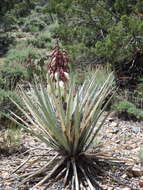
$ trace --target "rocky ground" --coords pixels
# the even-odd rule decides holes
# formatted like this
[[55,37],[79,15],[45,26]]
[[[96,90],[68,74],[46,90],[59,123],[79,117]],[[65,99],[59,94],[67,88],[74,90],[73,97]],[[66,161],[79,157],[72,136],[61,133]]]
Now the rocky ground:
[[[97,140],[98,142],[103,136],[103,142],[110,142],[106,146],[106,150],[112,150],[111,156],[120,159],[126,160],[125,164],[119,164],[118,167],[112,166],[108,169],[111,176],[105,176],[101,177],[100,183],[103,190],[130,190],[134,189],[139,190],[143,190],[143,167],[142,169],[143,164],[140,159],[143,159],[141,154],[139,154],[141,146],[143,145],[143,122],[124,121],[119,119],[113,115],[110,115],[106,121],[101,131]],[[50,159],[52,158],[54,153],[48,148],[43,144],[42,145],[39,141],[28,134],[23,134],[22,140],[22,144],[19,149],[11,150],[1,151],[0,164],[0,190],[15,190],[17,185],[21,180],[20,175],[24,178],[24,174],[35,170],[45,164],[47,158]],[[45,189],[51,190],[63,189],[62,183],[54,183],[51,187]],[[31,184],[27,184],[23,185],[19,190],[26,190],[31,189]],[[20,164],[26,161],[28,159],[27,163],[13,174],[12,173]],[[43,163],[38,163],[34,160],[37,158],[43,158]],[[49,152],[46,158],[42,155],[47,154],[48,150]],[[40,190],[44,189],[43,185]],[[33,180],[36,182],[37,179]],[[35,162],[35,164],[31,164]]]

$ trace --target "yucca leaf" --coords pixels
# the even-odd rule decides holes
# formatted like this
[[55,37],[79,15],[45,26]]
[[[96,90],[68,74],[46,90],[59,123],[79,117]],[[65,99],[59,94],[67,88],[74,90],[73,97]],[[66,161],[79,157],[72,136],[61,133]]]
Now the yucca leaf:
[[21,118],[16,115],[13,113],[13,117],[14,116],[18,119],[20,120],[24,123],[24,125],[22,124],[12,117],[9,117],[9,118],[18,124],[18,125],[29,133],[30,133],[39,139],[43,142],[45,142],[45,144],[46,144],[53,147],[55,150],[56,148],[56,147],[51,145],[51,143],[42,135],[38,134],[35,132],[34,131],[34,130],[29,129],[28,125],[22,120],[21,119]]
[[[50,86],[51,90],[51,94],[54,102],[55,108],[56,110],[57,108],[57,113],[60,119],[61,125],[61,127],[64,133],[65,133],[65,126],[64,117],[64,113],[62,104],[61,95],[60,97],[56,97],[55,91],[56,89],[55,90],[54,85],[51,80],[49,76],[48,77],[48,82]],[[58,88],[59,94],[60,96],[60,90],[59,85],[58,83]]]
[[66,170],[67,168],[66,173],[64,179],[64,186],[66,186],[68,181],[68,177],[70,172],[70,162],[67,162]]
[[[49,138],[57,144],[61,145],[61,147],[65,147],[62,149],[67,149],[65,150],[69,151],[69,146],[68,148],[67,140],[64,135],[60,130],[57,125],[53,125],[53,124],[49,122],[48,117],[46,117],[47,114],[43,104],[42,99],[38,99],[39,95],[40,96],[38,91],[34,91],[36,96],[39,103],[39,105],[36,100],[35,98],[35,102],[31,102],[33,101],[27,96],[25,92],[21,89],[23,100],[24,103],[32,115],[34,116],[35,122],[30,118],[30,117],[26,117],[31,120],[31,121],[34,125],[35,126],[40,130],[47,135],[48,135],[47,138]],[[25,113],[24,113],[27,116],[29,115]],[[35,105],[37,102],[37,106]],[[53,113],[55,113],[54,111]]]
[[[42,127],[41,129],[35,121],[33,121],[33,120],[25,110],[13,100],[12,101],[18,108],[26,117],[31,123],[32,124],[37,128],[40,130],[38,131],[42,131],[41,132],[46,134],[44,135],[48,135],[47,131],[45,132]],[[20,116],[16,115],[14,116],[18,117]],[[31,127],[30,128],[32,127],[28,125],[27,127]],[[19,119],[20,119],[20,118],[19,117]],[[21,119],[22,121],[22,118]]]
[[[88,113],[87,114],[85,110],[84,114],[85,113],[83,116],[83,119],[81,125],[81,131],[84,130],[84,129],[87,125],[89,121],[90,122],[94,113],[96,113],[96,111],[100,105],[100,108],[103,103],[103,100],[107,97],[107,93],[109,89],[109,87],[105,85],[108,84],[108,80],[110,79],[111,75],[110,75],[107,80],[101,87],[101,88],[97,94],[95,94],[95,102],[94,100],[95,105],[92,103],[92,104],[89,110],[88,109]],[[85,116],[88,115],[87,117]],[[93,108],[93,104],[94,106]]]
[[[91,137],[95,130],[100,129],[100,127],[98,127],[98,123],[97,123],[100,117],[105,109],[105,108],[108,103],[103,107],[103,101],[108,95],[110,91],[111,90],[112,90],[110,86],[112,86],[113,78],[113,77],[111,74],[108,79],[104,84],[97,94],[99,95],[97,96],[95,95],[94,99],[96,100],[90,103],[92,104],[90,106],[89,104],[90,110],[90,112],[88,109],[90,115],[85,119],[84,117],[81,124],[82,127],[80,137],[79,151],[80,151],[86,143],[87,146],[87,141],[88,143],[90,138],[91,140]],[[93,139],[92,141],[93,143],[93,141],[96,136],[95,135]],[[101,127],[103,124],[102,122]],[[109,85],[109,86],[107,85],[108,83]],[[94,102],[94,104],[92,103]],[[85,114],[86,116],[86,113]]]
[[[54,134],[52,135],[56,135],[56,137],[62,138],[59,136],[63,134],[62,133],[59,126],[59,128],[57,128],[57,120],[56,118],[54,108],[53,110],[48,96],[46,96],[43,89],[44,89],[44,88],[40,86],[40,88],[39,92],[37,88],[34,89],[38,98],[38,100],[41,106],[39,106],[40,112],[42,114],[46,124],[48,131],[50,128],[50,132]],[[63,139],[63,136],[62,137]]]
[[80,104],[79,100],[79,96],[77,92],[77,104],[74,115],[74,129],[73,133],[74,131],[74,136],[73,149],[73,153],[74,155],[77,151],[77,147],[79,142],[80,137],[79,139],[80,135],[80,125],[82,114],[79,110],[79,102]]
[[74,176],[75,184],[75,190],[79,190],[79,181],[77,171],[76,162],[75,164],[75,159],[72,159],[72,163]]
[[96,85],[96,72],[95,75],[94,75],[89,79],[91,80],[87,79],[79,91],[79,94],[81,98],[81,103],[82,101],[81,106],[81,111],[84,106],[85,108],[86,101],[87,103],[88,98]]
[[82,166],[79,166],[82,172],[83,173],[86,180],[90,188],[90,190],[91,190],[95,189],[91,183],[85,171]]
[[[100,130],[104,123],[110,113],[109,111],[108,115],[107,113],[105,117],[104,115],[104,117],[99,125],[97,126],[95,131],[94,130],[92,127],[92,131],[91,129],[89,136],[90,136],[92,132],[94,135],[93,135],[92,139],[91,139],[89,144],[87,148],[88,149],[92,143],[97,134]],[[106,108],[108,104],[111,100],[114,94],[113,93],[111,97],[110,95],[110,97],[102,109],[102,111],[99,111],[99,113],[96,118],[96,120],[93,119],[93,124],[91,125],[95,126],[96,122],[98,124],[97,122],[99,119],[102,114],[103,116],[103,113]],[[94,133],[93,132],[93,131],[95,132]]]
[[65,121],[66,129],[68,136],[69,140],[70,139],[70,135],[71,127],[72,127],[71,125],[72,121],[72,117],[74,104],[74,90],[73,79],[70,83],[70,85],[69,94],[67,94],[66,101],[67,101],[66,104],[67,102],[66,114]]
[[[66,98],[61,93],[60,87],[58,83],[58,96],[55,92],[55,86],[52,82],[48,76],[48,83],[50,86],[50,91],[47,91],[43,85],[39,84],[34,85],[33,88],[31,85],[31,96],[28,96],[26,92],[21,88],[22,97],[24,104],[28,110],[31,115],[28,114],[24,109],[20,108],[21,110],[34,127],[35,127],[39,130],[39,134],[43,134],[45,138],[52,142],[51,144],[53,144],[64,152],[64,151],[74,155],[78,152],[87,150],[89,148],[97,134],[97,133],[103,124],[104,120],[101,124],[98,124],[99,119],[104,112],[105,106],[103,106],[103,102],[110,92],[113,80],[113,76],[111,73],[105,82],[99,85],[96,81],[96,74],[89,79],[88,78],[80,88],[75,91],[76,87],[74,78],[70,83]],[[29,128],[35,132],[35,130],[30,126],[25,124],[27,128]],[[67,104],[65,108],[63,104]]]
[[40,102],[41,106],[40,106],[43,111],[44,112],[47,119],[52,125],[55,125],[56,123],[56,118],[54,113],[54,109],[51,105],[50,100],[48,94],[48,93],[40,83],[39,88],[37,87],[39,86],[34,87],[35,95],[35,100],[37,96],[38,98],[38,102]]

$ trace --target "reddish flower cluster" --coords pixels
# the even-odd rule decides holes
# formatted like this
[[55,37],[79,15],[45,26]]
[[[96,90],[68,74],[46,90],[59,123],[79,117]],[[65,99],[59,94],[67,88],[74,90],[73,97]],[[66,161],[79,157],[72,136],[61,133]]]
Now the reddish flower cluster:
[[48,66],[48,71],[52,80],[56,82],[59,81],[67,82],[65,81],[69,80],[69,76],[68,75],[69,71],[68,62],[69,64],[69,59],[66,51],[61,51],[59,46],[57,44],[53,49],[53,50],[49,57],[50,58],[50,62]]

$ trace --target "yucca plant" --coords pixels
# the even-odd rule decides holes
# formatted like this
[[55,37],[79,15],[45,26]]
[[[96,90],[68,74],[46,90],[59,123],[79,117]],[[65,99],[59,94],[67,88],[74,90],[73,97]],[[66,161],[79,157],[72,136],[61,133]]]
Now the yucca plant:
[[[86,79],[81,87],[77,88],[73,79],[70,80],[69,84],[69,88],[63,103],[63,98],[60,91],[60,86],[58,86],[58,97],[55,93],[55,87],[49,75],[48,82],[51,88],[50,94],[43,85],[37,83],[33,86],[31,86],[31,93],[30,97],[20,86],[21,97],[25,107],[18,106],[28,120],[25,120],[13,113],[12,119],[27,131],[36,137],[47,145],[47,147],[51,147],[55,153],[55,156],[44,166],[35,172],[26,174],[27,176],[21,184],[25,183],[37,176],[45,174],[44,178],[36,184],[33,188],[34,189],[46,182],[50,182],[50,178],[56,180],[63,179],[64,185],[76,190],[82,189],[86,189],[88,184],[90,189],[95,189],[99,187],[98,183],[94,178],[101,172],[100,161],[104,159],[113,159],[108,155],[108,151],[101,151],[101,149],[105,144],[98,145],[93,148],[91,154],[91,149],[93,142],[96,138],[99,131],[103,125],[107,115],[103,113],[108,103],[107,98],[113,89],[113,82],[114,78],[112,72],[103,83],[98,84],[96,81],[96,72],[91,78]],[[54,163],[55,165],[49,174],[49,166]]]

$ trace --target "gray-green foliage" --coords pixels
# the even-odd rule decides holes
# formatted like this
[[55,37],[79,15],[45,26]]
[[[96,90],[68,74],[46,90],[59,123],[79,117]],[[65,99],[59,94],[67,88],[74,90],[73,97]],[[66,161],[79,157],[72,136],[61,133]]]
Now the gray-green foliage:
[[15,123],[11,122],[8,123],[8,128],[5,132],[3,140],[3,142],[0,148],[3,146],[4,149],[12,148],[11,149],[15,147],[19,147],[19,146],[21,143],[21,139],[22,135],[21,133],[21,129],[20,129],[17,127],[16,127]]
[[10,101],[10,98],[13,98],[17,103],[21,103],[19,101],[19,96],[18,98],[17,93],[15,90],[17,86],[21,79],[23,79],[27,78],[27,71],[21,66],[17,64],[13,65],[6,64],[2,64],[0,70],[0,121],[1,119],[3,129],[7,128],[13,125],[9,125],[12,123],[5,117],[10,115],[10,110],[13,110],[14,113],[20,113],[16,106]]
[[22,19],[21,22],[22,26],[22,30],[26,32],[31,32],[33,33],[38,32],[42,30],[48,26],[48,25],[52,23],[51,20],[51,19],[47,13],[47,15],[45,14],[40,13],[42,12],[37,12],[35,9],[35,11],[33,10],[29,16]]
[[16,86],[18,82],[22,79],[26,79],[28,76],[28,74],[25,68],[19,64],[4,64],[1,66],[0,73],[0,88],[7,90],[11,90],[15,89]]
[[[88,1],[76,0],[63,1],[55,0],[46,1],[42,0],[38,1],[36,0],[28,1],[24,1],[20,2],[16,0],[10,1],[3,1],[2,4],[3,8],[1,12],[5,17],[8,13],[10,20],[11,24],[15,23],[25,31],[36,33],[48,27],[56,21],[58,23],[58,27],[52,33],[53,36],[62,40],[64,46],[69,50],[74,51],[72,57],[78,65],[79,61],[85,62],[85,58],[89,64],[96,56],[101,64],[100,59],[104,57],[104,59],[107,63],[107,60],[111,62],[123,60],[124,58],[128,58],[132,56],[134,52],[142,47],[142,30],[142,1],[140,0],[131,1],[127,0],[121,0],[108,1],[104,0],[98,1],[92,0]],[[78,47],[81,47],[81,49],[75,57],[75,52]]]
[[6,33],[2,30],[0,30],[0,56],[4,55],[8,50],[10,45],[13,44],[14,40],[14,38],[10,33]]
[[48,31],[50,30],[45,31],[47,30],[43,31],[42,31],[32,38],[27,39],[28,44],[32,44],[34,47],[39,48],[44,48],[51,49],[55,43],[54,39],[52,37],[50,32]]
[[17,92],[14,90],[10,90],[0,89],[0,118],[2,125],[1,124],[2,129],[5,129],[11,127],[11,129],[13,125],[9,125],[13,122],[9,122],[11,121],[6,117],[9,117],[10,115],[10,110],[14,112],[15,113],[20,114],[22,116],[21,112],[19,112],[19,111],[15,105],[16,104],[13,104],[10,100],[10,98],[14,99],[15,101],[16,102],[20,104],[20,100],[18,96],[17,97]]
[[0,127],[0,128],[4,126],[2,125],[6,125],[7,126],[6,130],[5,128],[2,128],[0,136],[0,150],[2,155],[4,155],[8,156],[12,154],[20,151],[22,139],[22,133],[20,128],[18,128],[14,122],[10,120],[6,120],[8,121],[3,122],[1,126]]
[[[20,75],[20,71],[22,74],[20,78],[22,79],[23,78],[28,79],[29,77],[30,81],[33,76],[35,72],[35,74],[36,74],[38,67],[36,60],[40,59],[43,53],[38,50],[37,48],[32,46],[33,45],[27,45],[29,44],[26,41],[19,43],[8,51],[7,55],[5,59],[5,64],[8,71],[8,68],[12,67],[12,72],[18,75],[18,72]],[[14,74],[13,77],[15,76]]]
[[142,99],[143,97],[143,78],[141,78],[143,77],[139,78],[139,83],[137,85],[135,92],[134,92],[136,96]]
[[[9,50],[7,56],[4,61],[5,62],[0,65],[0,112],[2,112],[5,114],[9,114],[9,109],[13,110],[16,114],[17,110],[15,106],[9,99],[10,97],[13,98],[18,102],[18,98],[15,92],[15,90],[17,86],[21,81],[22,80],[26,80],[30,79],[30,75],[32,77],[31,73],[32,67],[30,71],[29,69],[29,63],[28,65],[29,58],[35,59],[39,57],[40,54],[37,51],[37,50],[30,46],[28,47],[27,48],[25,43],[21,43],[23,44],[18,44],[15,48],[13,45],[13,48]],[[0,117],[2,118],[6,116],[1,115]]]
[[[123,1],[118,0],[112,1],[104,1],[106,0],[98,1],[84,1],[74,0],[69,2],[61,1],[57,1],[51,2],[51,11],[53,14],[57,14],[57,18],[59,22],[59,27],[57,30],[57,34],[62,41],[66,48],[73,53],[72,57],[75,61],[77,65],[82,62],[92,63],[105,63],[109,62],[112,63],[125,60],[123,59],[131,59],[134,54],[138,51],[142,51],[143,40],[142,25],[142,9],[138,9],[142,4],[141,0],[131,1],[133,2],[127,0]],[[76,52],[78,48],[82,51]]]
[[143,119],[143,111],[140,109],[136,107],[137,106],[132,103],[126,100],[121,100],[123,101],[120,101],[113,106],[115,111],[117,111],[117,112],[119,115],[120,116],[125,119],[141,120]]
[[120,21],[109,29],[109,33],[108,34],[102,41],[98,41],[96,44],[96,49],[97,55],[106,57],[111,63],[117,61],[121,61],[125,59],[130,59],[134,54],[137,50],[141,50],[141,49],[143,41],[142,35],[143,37],[143,25],[142,20],[133,16],[128,16],[124,15],[121,17],[121,21]]
[[40,57],[40,51],[39,53],[38,49],[34,48],[34,47],[29,45],[24,42],[20,42],[22,43],[19,43],[15,46],[10,49],[7,54],[5,61],[9,63],[19,63],[23,64],[21,63],[25,64],[29,58],[30,58],[34,59]]

